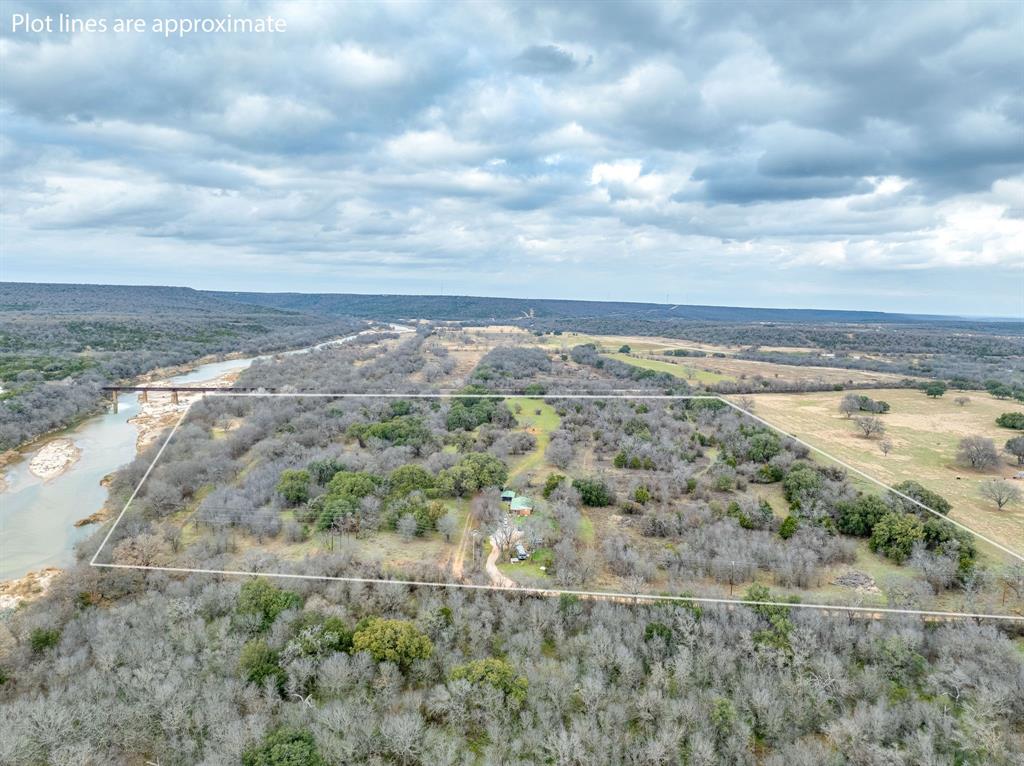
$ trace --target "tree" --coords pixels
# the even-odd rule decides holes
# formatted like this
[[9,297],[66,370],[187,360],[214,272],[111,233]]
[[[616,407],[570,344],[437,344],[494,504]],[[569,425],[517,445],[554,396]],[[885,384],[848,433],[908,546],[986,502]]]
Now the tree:
[[932,398],[937,398],[943,396],[947,389],[946,384],[941,381],[934,381],[927,384],[924,388],[926,395]]
[[451,542],[452,538],[458,529],[460,522],[458,514],[451,508],[437,523],[438,530],[445,538],[446,542]]
[[394,663],[405,670],[416,660],[429,658],[433,650],[432,642],[409,621],[371,617],[360,622],[353,636],[353,652],[367,651],[377,662],[389,661]]
[[[893,489],[915,500],[935,512],[945,515],[949,513],[952,507],[949,501],[940,495],[927,489],[916,481],[908,480],[894,486]],[[908,512],[916,512],[920,510],[919,506],[909,502],[897,495],[890,495],[890,501],[897,506]]]
[[310,473],[305,470],[284,470],[276,486],[276,490],[282,497],[288,505],[295,506],[307,502],[309,498]]
[[276,686],[282,689],[287,675],[280,665],[278,652],[270,647],[265,641],[257,639],[247,642],[242,649],[239,661],[239,670],[243,678],[248,682],[262,687],[267,678],[273,678]]
[[319,752],[314,737],[307,729],[279,728],[267,734],[261,743],[245,750],[242,755],[242,766],[326,766],[326,762]]
[[412,514],[406,513],[401,516],[397,523],[396,528],[399,534],[406,540],[410,540],[418,534],[418,525],[416,519]]
[[893,449],[894,445],[891,439],[887,438],[882,438],[879,443],[879,447],[883,454],[883,455],[887,456]]
[[964,438],[959,442],[957,454],[957,462],[963,466],[978,470],[986,470],[999,465],[999,456],[993,440],[980,436],[969,436]]
[[1024,436],[1018,436],[1010,439],[1006,442],[1005,447],[1006,452],[1016,457],[1018,466],[1024,465]]
[[903,563],[913,552],[914,544],[924,539],[924,530],[922,522],[914,515],[895,512],[890,512],[877,521],[874,526],[869,542],[869,546],[872,551],[878,552],[898,563]]
[[627,354],[631,353],[631,347],[626,344],[622,344],[619,349],[619,353]]
[[863,433],[866,438],[870,438],[876,435],[880,435],[885,433],[885,426],[879,418],[874,416],[860,416],[855,419],[856,425]]
[[495,658],[485,658],[454,667],[451,672],[449,678],[455,680],[464,679],[472,684],[487,684],[497,689],[505,694],[507,699],[521,705],[526,699],[528,688],[528,681],[526,677],[519,674],[507,660]]
[[1015,485],[1008,481],[1000,479],[990,479],[981,482],[979,489],[981,495],[995,504],[998,510],[1002,510],[1006,506],[1018,502],[1021,497],[1021,490]]
[[879,496],[862,494],[854,500],[841,502],[836,506],[837,516],[836,522],[839,530],[845,534],[863,537],[870,537],[877,522],[887,514],[891,513],[891,509]]
[[1018,430],[1024,430],[1024,412],[1008,412],[1002,414],[995,419],[998,426]]
[[957,396],[954,401],[960,408],[965,407],[971,401],[970,397],[966,396]]
[[244,583],[240,591],[237,603],[237,611],[242,614],[255,616],[258,620],[258,629],[263,632],[271,626],[279,614],[287,609],[296,609],[302,605],[302,600],[299,594],[276,587],[264,578],[255,578]]
[[845,415],[849,419],[854,414],[861,411],[861,407],[859,397],[853,393],[847,393],[842,399],[839,404],[839,411]]

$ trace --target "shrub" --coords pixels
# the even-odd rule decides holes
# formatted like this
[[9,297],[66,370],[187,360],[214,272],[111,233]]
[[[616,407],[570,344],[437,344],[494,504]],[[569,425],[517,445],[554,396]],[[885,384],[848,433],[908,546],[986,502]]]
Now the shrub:
[[799,525],[799,520],[797,516],[793,515],[788,515],[781,524],[779,530],[779,536],[783,539],[789,539],[796,531]]
[[615,499],[612,491],[603,481],[596,479],[577,479],[573,481],[572,485],[580,494],[581,500],[584,505],[590,507],[604,507],[613,504]]
[[242,766],[326,766],[326,762],[319,752],[314,737],[307,729],[279,728],[267,734],[261,743],[245,750],[242,755]]
[[555,473],[550,473],[545,482],[542,492],[542,496],[546,499],[548,499],[566,477],[563,475]]
[[1024,430],[1024,413],[1018,412],[1008,412],[1002,414],[995,419],[998,426],[1018,430]]
[[56,646],[60,642],[61,632],[58,628],[37,628],[31,631],[29,642],[33,651],[37,653],[41,653]]

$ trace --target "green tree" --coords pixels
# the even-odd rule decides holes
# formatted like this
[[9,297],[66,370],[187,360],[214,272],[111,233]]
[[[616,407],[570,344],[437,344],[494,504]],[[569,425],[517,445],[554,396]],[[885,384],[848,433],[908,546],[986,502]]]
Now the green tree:
[[308,501],[310,494],[309,488],[310,480],[310,473],[306,470],[286,470],[281,473],[276,489],[289,506],[299,505]]
[[933,381],[924,386],[924,391],[926,395],[932,398],[937,398],[943,396],[947,389],[947,387],[945,383],[941,381]]
[[1008,412],[1002,414],[995,419],[998,426],[1018,430],[1024,430],[1024,413],[1020,412]]
[[258,686],[262,686],[267,678],[273,678],[278,689],[282,689],[286,678],[285,672],[280,665],[278,652],[270,647],[265,641],[257,639],[248,642],[244,645],[240,654],[239,665],[239,671],[245,680]]
[[271,626],[279,614],[288,609],[298,609],[302,604],[302,599],[297,593],[276,587],[264,578],[256,578],[245,582],[240,591],[236,608],[241,615],[255,615],[259,619],[258,627],[259,631],[265,631]]
[[463,458],[454,466],[439,473],[437,483],[438,490],[449,496],[464,496],[472,494],[487,486],[502,486],[507,479],[508,471],[504,463],[495,456],[485,453],[471,453]]
[[641,504],[647,503],[651,497],[651,493],[647,486],[641,484],[634,489],[633,497],[634,501]]
[[748,458],[752,461],[762,463],[766,463],[781,452],[781,444],[778,436],[773,433],[761,431],[752,436],[749,441]]
[[395,469],[388,475],[388,484],[392,495],[398,497],[404,496],[414,491],[421,491],[433,488],[435,483],[434,475],[422,467],[414,464],[408,464]]
[[[908,480],[894,485],[893,489],[915,500],[934,511],[944,515],[948,514],[952,507],[949,501],[937,493],[927,489],[917,482],[912,480]],[[919,506],[908,502],[896,495],[889,496],[899,505],[906,510],[916,512],[920,510]]]
[[844,501],[837,504],[837,528],[845,534],[869,538],[875,525],[882,517],[891,512],[891,508],[879,496],[862,494],[854,500]]
[[631,353],[631,347],[626,344],[622,344],[619,349],[619,353],[627,354]]
[[915,543],[924,539],[924,530],[922,522],[914,515],[896,512],[891,512],[878,520],[873,529],[869,542],[871,550],[882,554],[900,564],[910,557]]
[[377,662],[386,661],[392,662],[406,670],[415,660],[429,658],[434,648],[429,638],[423,634],[409,621],[371,617],[360,622],[353,636],[352,648],[354,652],[367,651]]
[[318,749],[315,739],[309,731],[303,729],[279,728],[267,734],[261,743],[245,750],[242,755],[242,766],[328,766]]
[[823,479],[821,474],[811,466],[805,463],[797,463],[790,470],[782,482],[785,497],[792,509],[799,510],[801,502],[806,496],[815,492],[823,486]]
[[451,680],[464,679],[473,684],[487,684],[503,692],[507,699],[511,700],[520,705],[526,700],[528,689],[528,681],[526,677],[519,674],[507,660],[496,658],[485,658],[454,667],[449,676]]

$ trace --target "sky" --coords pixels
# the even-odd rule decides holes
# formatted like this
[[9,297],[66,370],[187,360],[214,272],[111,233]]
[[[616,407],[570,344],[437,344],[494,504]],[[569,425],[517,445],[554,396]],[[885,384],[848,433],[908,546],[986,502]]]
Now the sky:
[[[489,295],[1024,317],[1024,2],[644,3],[38,3],[3,0],[0,24],[0,276],[3,280],[178,285],[227,290]],[[56,17],[61,11],[79,18],[273,16],[286,21],[286,31],[272,34],[38,33],[12,29],[13,13]]]

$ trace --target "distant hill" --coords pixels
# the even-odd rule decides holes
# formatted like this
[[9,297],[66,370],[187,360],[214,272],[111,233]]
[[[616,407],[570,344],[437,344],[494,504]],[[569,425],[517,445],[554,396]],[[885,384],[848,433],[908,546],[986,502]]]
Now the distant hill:
[[187,287],[28,283],[0,282],[0,313],[14,312],[28,314],[95,314],[129,316],[175,313],[230,315],[270,315],[282,313],[281,309],[262,304],[243,305],[239,301],[222,298]]
[[485,321],[509,321],[529,318],[542,319],[629,319],[722,322],[844,323],[914,323],[923,321],[954,320],[958,318],[887,313],[883,312],[804,309],[781,309],[596,301],[532,299],[468,296],[383,295],[308,293],[207,292],[212,297],[273,308],[324,314],[393,320],[420,318],[436,320]]

